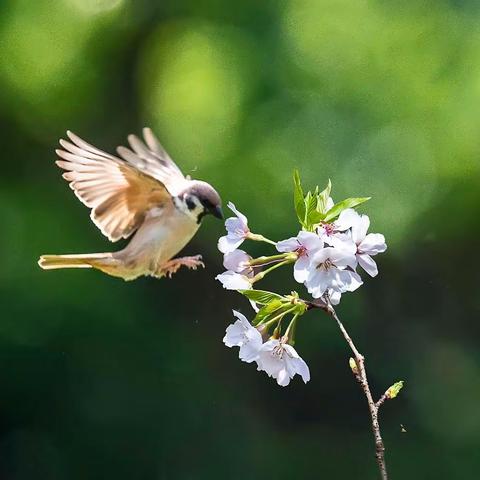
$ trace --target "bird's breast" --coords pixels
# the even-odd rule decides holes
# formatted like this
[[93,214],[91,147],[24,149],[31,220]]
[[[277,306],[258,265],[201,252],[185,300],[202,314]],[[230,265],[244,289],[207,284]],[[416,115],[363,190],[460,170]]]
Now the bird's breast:
[[155,262],[160,263],[167,261],[173,257],[188,244],[199,228],[199,224],[183,213],[174,208],[171,212],[161,214],[157,216],[153,215],[148,217],[136,233],[129,244],[124,250],[124,253],[130,257],[141,258],[147,263]]

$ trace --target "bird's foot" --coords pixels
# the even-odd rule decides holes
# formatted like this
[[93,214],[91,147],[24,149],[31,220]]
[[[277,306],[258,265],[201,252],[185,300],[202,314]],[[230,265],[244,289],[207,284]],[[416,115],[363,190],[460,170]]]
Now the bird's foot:
[[190,269],[196,270],[199,267],[205,267],[201,255],[192,256],[177,258],[173,259],[161,265],[159,269],[160,276],[166,276],[169,278],[181,268],[179,267],[185,266]]

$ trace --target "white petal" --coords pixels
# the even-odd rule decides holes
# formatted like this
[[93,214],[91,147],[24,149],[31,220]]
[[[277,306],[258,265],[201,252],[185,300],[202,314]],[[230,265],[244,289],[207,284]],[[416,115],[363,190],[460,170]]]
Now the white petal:
[[239,357],[241,360],[247,363],[250,363],[257,360],[259,356],[260,349],[262,345],[262,338],[260,333],[253,326],[248,332],[249,340],[240,346]]
[[342,211],[337,219],[334,223],[337,230],[342,231],[346,230],[350,228],[358,222],[359,218],[359,215],[354,209],[350,208]]
[[313,298],[320,298],[324,293],[331,285],[330,279],[328,271],[322,270],[316,270],[311,272],[305,284],[309,293],[311,294]]
[[331,253],[330,259],[335,266],[340,267],[346,267],[351,266],[349,267],[355,268],[357,260],[355,254],[356,249],[353,251],[349,251],[335,248]]
[[387,247],[385,242],[385,238],[383,234],[368,234],[358,247],[359,252],[368,254],[373,255],[386,251]]
[[248,224],[248,220],[246,216],[237,210],[235,206],[232,202],[229,202],[227,206],[233,211],[236,216],[240,219],[245,226]]
[[323,248],[323,249],[316,251],[313,255],[311,259],[312,266],[317,266],[324,263],[330,256],[334,248],[328,247]]
[[329,290],[328,293],[330,301],[332,305],[337,305],[340,303],[341,297],[341,293],[337,291],[331,290]]
[[362,242],[365,237],[369,227],[370,223],[369,217],[366,215],[359,215],[358,220],[352,227],[352,236],[353,240],[357,245]]
[[276,247],[277,251],[282,252],[291,252],[297,250],[300,246],[300,245],[296,237],[291,237],[291,238],[277,242]]
[[360,276],[355,272],[348,270],[337,270],[337,281],[336,285],[332,287],[342,293],[347,291],[352,292],[359,288],[363,283]]
[[251,325],[247,318],[240,312],[232,309],[232,312],[235,317],[247,328],[251,326]]
[[310,379],[310,373],[309,368],[305,361],[301,358],[297,358],[299,359],[295,359],[294,358],[296,374],[297,373],[301,376],[304,383],[307,383]]
[[227,269],[238,273],[248,268],[248,263],[251,258],[247,253],[242,250],[237,249],[231,252],[227,252],[224,256],[223,266]]
[[277,384],[280,386],[288,386],[289,383],[291,378],[286,368],[283,368],[278,372],[277,377]]
[[223,236],[219,238],[218,243],[218,250],[224,254],[232,252],[238,248],[243,242],[243,238],[233,237],[229,235],[225,236]]
[[375,261],[369,255],[365,254],[358,254],[357,257],[359,265],[372,277],[375,277],[378,273],[378,269]]
[[323,248],[323,242],[321,238],[315,233],[311,232],[302,231],[297,235],[298,242],[306,248],[308,252],[312,252]]
[[228,326],[226,330],[226,334],[223,340],[224,343],[227,347],[240,346],[244,343],[245,339],[245,333],[249,328],[253,328],[244,315],[237,311],[233,310],[233,314],[237,319],[234,323]]
[[238,273],[229,271],[223,273],[216,276],[215,279],[221,282],[224,288],[230,290],[247,290],[252,288],[252,285],[247,277]]
[[302,256],[296,260],[294,267],[294,279],[299,283],[304,283],[307,279],[310,273],[310,261],[308,257]]
[[225,221],[225,225],[226,229],[230,236],[238,237],[240,238],[244,238],[248,232],[248,229],[244,223],[239,218],[235,217],[230,217]]

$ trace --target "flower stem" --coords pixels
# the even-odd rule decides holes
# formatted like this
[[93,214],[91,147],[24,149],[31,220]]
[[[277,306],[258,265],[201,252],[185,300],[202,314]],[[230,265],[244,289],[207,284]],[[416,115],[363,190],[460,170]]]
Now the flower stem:
[[252,278],[251,281],[252,284],[262,279],[269,273],[277,268],[294,262],[296,260],[292,259],[287,259],[283,261],[278,263],[277,263],[271,267],[259,273]]
[[260,266],[283,260],[287,258],[292,255],[289,253],[283,253],[281,254],[269,256],[262,256],[255,259],[250,260],[248,263],[249,266]]
[[294,336],[295,338],[296,325],[299,315],[298,313],[293,316],[293,317],[291,321],[286,330],[285,335],[288,339],[288,343],[293,346],[295,343]]
[[376,458],[382,480],[388,480],[385,458],[385,449],[381,435],[380,427],[378,419],[378,412],[379,408],[383,402],[375,402],[372,395],[369,385],[365,365],[365,357],[359,352],[333,307],[327,296],[326,301],[328,307],[328,311],[337,323],[341,332],[354,355],[356,365],[358,370],[354,370],[354,374],[364,393],[367,401],[371,417],[372,426],[375,442]]
[[279,321],[286,315],[292,312],[297,307],[293,307],[277,315],[273,318],[269,320],[269,321],[265,323],[261,323],[255,326],[257,326],[261,325],[268,328],[271,325]]
[[247,238],[254,241],[260,241],[271,244],[271,245],[275,245],[278,243],[271,240],[260,234],[256,234],[251,232],[247,234],[246,238]]

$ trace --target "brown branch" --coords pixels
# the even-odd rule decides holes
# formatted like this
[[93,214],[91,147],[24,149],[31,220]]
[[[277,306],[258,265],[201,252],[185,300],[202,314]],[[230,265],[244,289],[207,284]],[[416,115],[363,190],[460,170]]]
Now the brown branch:
[[336,321],[343,335],[354,355],[355,364],[357,368],[352,370],[366,397],[371,417],[372,428],[375,441],[375,454],[382,480],[388,480],[385,458],[385,449],[381,435],[380,427],[378,419],[378,414],[379,408],[387,398],[386,393],[381,397],[378,402],[374,401],[369,385],[365,365],[365,357],[359,352],[344,326],[340,320],[327,297],[326,302],[328,308],[318,305],[318,307],[327,311]]

